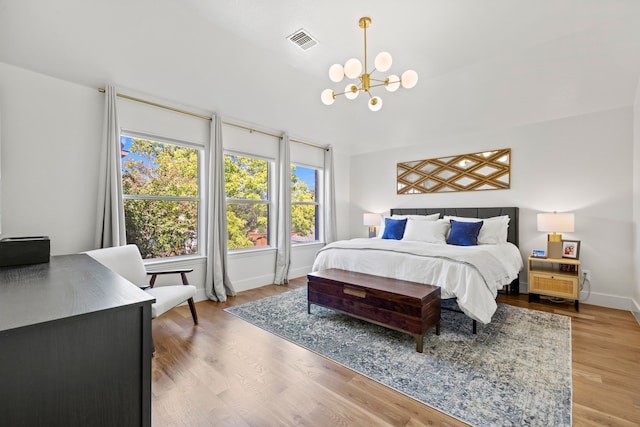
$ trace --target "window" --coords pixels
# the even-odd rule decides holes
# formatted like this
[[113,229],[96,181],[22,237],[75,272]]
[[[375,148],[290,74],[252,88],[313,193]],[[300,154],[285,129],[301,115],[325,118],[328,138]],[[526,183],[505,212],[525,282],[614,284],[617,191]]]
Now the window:
[[313,242],[318,241],[319,207],[317,194],[319,178],[319,173],[318,169],[291,164],[291,194],[292,240],[292,244]]
[[270,245],[269,220],[269,209],[270,197],[269,184],[271,161],[259,158],[236,154],[228,153],[224,155],[225,175],[225,183],[227,207],[226,211],[228,235],[228,250],[266,246]]
[[144,258],[159,258],[195,254],[199,253],[198,239],[199,235],[200,187],[200,161],[202,150],[177,143],[162,142],[123,134],[120,139],[122,152],[121,157],[123,193],[127,242],[137,244]]

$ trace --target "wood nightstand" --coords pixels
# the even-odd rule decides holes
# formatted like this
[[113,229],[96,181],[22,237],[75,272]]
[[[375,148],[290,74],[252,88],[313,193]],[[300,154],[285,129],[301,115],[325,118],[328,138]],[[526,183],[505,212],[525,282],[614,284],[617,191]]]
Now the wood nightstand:
[[[528,259],[528,279],[529,303],[533,294],[542,295],[573,300],[576,311],[579,311],[579,297],[580,291],[581,269],[580,260],[565,258],[542,258],[530,256]],[[565,271],[561,270],[563,265],[575,271]]]

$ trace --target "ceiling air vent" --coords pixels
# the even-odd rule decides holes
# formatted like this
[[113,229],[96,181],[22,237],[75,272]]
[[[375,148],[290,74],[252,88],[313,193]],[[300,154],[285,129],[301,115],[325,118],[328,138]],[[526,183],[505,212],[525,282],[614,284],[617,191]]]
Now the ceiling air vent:
[[301,28],[290,35],[286,38],[297,46],[304,50],[307,50],[312,47],[318,44],[317,40],[312,37],[307,31]]

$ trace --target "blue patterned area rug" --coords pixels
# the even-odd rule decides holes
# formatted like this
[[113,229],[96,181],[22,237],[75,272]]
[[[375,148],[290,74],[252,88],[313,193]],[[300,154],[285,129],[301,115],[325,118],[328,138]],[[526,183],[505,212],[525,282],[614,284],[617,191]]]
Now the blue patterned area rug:
[[471,320],[459,313],[443,310],[440,337],[432,330],[424,338],[424,353],[415,352],[415,339],[410,335],[367,323],[312,304],[311,315],[307,314],[306,288],[299,288],[285,293],[230,308],[225,310],[252,324],[330,359],[438,410],[474,426],[570,426],[572,397],[571,366],[571,325],[569,317],[500,304],[489,325],[478,325],[478,335],[471,334]]

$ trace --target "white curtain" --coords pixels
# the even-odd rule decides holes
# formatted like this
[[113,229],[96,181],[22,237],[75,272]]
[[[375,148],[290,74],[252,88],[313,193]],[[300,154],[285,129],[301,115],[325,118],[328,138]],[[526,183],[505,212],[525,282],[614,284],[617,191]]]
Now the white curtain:
[[285,133],[280,141],[279,147],[277,180],[278,194],[278,200],[276,228],[276,245],[277,251],[274,283],[279,285],[288,283],[288,277],[291,259],[291,170],[289,137]]
[[210,129],[208,194],[207,217],[207,264],[205,282],[205,291],[208,298],[216,301],[225,302],[228,294],[233,297],[236,293],[228,276],[227,245],[226,200],[223,144],[222,139],[222,127],[221,118],[217,115],[213,115]]
[[324,242],[328,244],[336,240],[337,239],[336,218],[335,187],[334,170],[333,149],[330,147],[324,151],[324,202],[323,206],[324,222]]
[[122,199],[121,160],[120,132],[118,123],[116,103],[117,93],[115,86],[108,85],[105,89],[105,105],[99,177],[97,220],[97,226],[95,240],[95,247],[100,248],[126,245],[124,210]]

